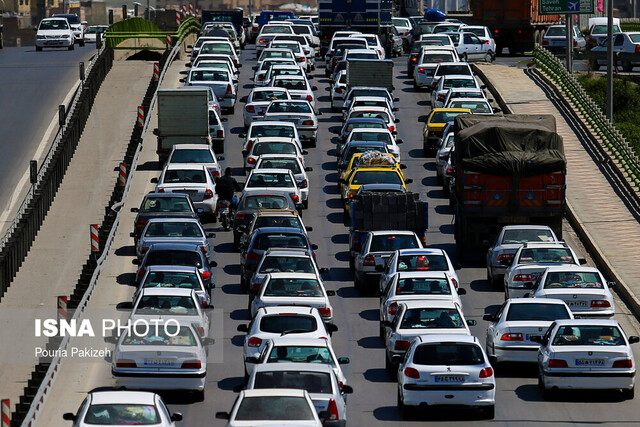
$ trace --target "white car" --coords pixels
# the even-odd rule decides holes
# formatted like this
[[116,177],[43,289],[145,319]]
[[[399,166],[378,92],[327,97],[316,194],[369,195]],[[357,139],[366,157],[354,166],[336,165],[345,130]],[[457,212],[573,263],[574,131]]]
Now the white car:
[[221,107],[226,109],[229,113],[233,114],[235,110],[235,106],[237,98],[237,89],[236,84],[233,79],[233,74],[227,70],[206,68],[191,68],[186,80],[186,86],[203,86],[210,87],[214,92]]
[[298,66],[295,59],[281,58],[271,58],[263,61],[261,65],[255,70],[254,79],[254,87],[259,87],[268,85],[267,77],[272,67],[277,65]]
[[297,61],[293,51],[288,48],[274,48],[270,47],[263,50],[259,56],[255,65],[254,70],[260,69],[262,64],[265,60],[272,59],[285,59]]
[[456,45],[456,49],[462,61],[466,62],[471,61],[483,61],[491,63],[495,58],[495,50],[492,50],[487,42],[481,39],[472,32],[464,31],[460,33],[460,38],[458,44]]
[[478,37],[482,41],[487,44],[490,50],[495,53],[496,51],[496,43],[492,36],[490,31],[488,27],[482,26],[465,25],[461,27],[461,31],[472,33]]
[[166,166],[163,170],[156,186],[155,192],[188,193],[196,209],[202,209],[204,214],[210,217],[214,217],[216,213],[216,208],[218,197],[215,191],[215,183],[210,173],[204,165],[196,164],[185,164],[173,163]]
[[304,35],[294,34],[281,34],[275,36],[272,40],[272,42],[276,42],[289,41],[297,42],[302,48],[305,55],[305,62],[298,62],[304,69],[310,71],[315,70],[315,48],[311,44],[309,38]]
[[296,61],[307,72],[312,72],[312,61],[308,60],[307,53],[303,48],[301,44],[297,41],[291,40],[285,40],[273,39],[270,44],[270,48],[279,49],[285,49],[290,50],[293,54]]
[[379,54],[380,59],[386,59],[385,50],[377,34],[362,34],[349,36],[353,38],[365,39],[367,42],[367,48],[374,50]]
[[537,225],[505,225],[489,248],[486,255],[487,273],[487,280],[494,285],[498,284],[502,285],[505,272],[513,261],[515,254],[521,245],[527,242],[558,242],[556,235],[550,227]]
[[454,62],[459,61],[454,49],[436,49],[431,47],[429,48],[423,48],[421,53],[416,62],[413,75],[413,85],[416,90],[423,88],[431,89],[433,84],[435,70],[440,62]]
[[139,320],[146,322],[153,326],[155,320],[169,319],[170,318],[185,324],[191,323],[195,327],[201,337],[205,337],[209,336],[209,330],[210,322],[206,312],[201,309],[201,302],[194,290],[185,288],[143,288],[134,303],[132,312],[130,318],[132,324]]
[[196,267],[173,265],[151,265],[145,268],[144,275],[133,297],[134,303],[142,291],[147,288],[170,288],[193,289],[198,297],[203,308],[211,306],[212,302],[213,285],[209,281],[205,282],[201,274]]
[[556,299],[548,299],[544,300],[524,298],[506,300],[495,314],[486,314],[482,319],[491,322],[486,333],[486,350],[493,365],[496,369],[501,362],[536,362],[540,344],[534,340],[543,336],[554,321],[574,318],[569,308],[563,301]]
[[110,426],[129,424],[136,424],[151,425],[161,427],[175,427],[175,423],[183,420],[182,414],[178,412],[171,413],[166,406],[160,395],[151,392],[135,391],[124,391],[107,390],[89,392],[76,414],[70,413],[65,413],[62,419],[73,422],[73,427],[85,427],[97,425]]
[[475,407],[482,411],[484,418],[493,419],[495,415],[495,396],[496,384],[494,371],[477,337],[456,335],[424,335],[416,337],[407,351],[407,355],[398,367],[398,393],[397,404],[402,418],[409,418],[413,410],[423,406],[454,405]]
[[272,88],[256,87],[249,93],[243,112],[243,118],[245,129],[247,129],[253,121],[263,116],[266,108],[273,100],[290,100],[291,97],[286,89],[280,88]]
[[397,134],[396,123],[400,122],[399,118],[394,119],[392,112],[385,107],[366,107],[357,107],[351,108],[346,118],[345,117],[345,122],[353,118],[379,118],[385,121],[389,130],[395,135]]
[[[292,389],[280,389],[262,389],[244,390],[240,392],[230,412],[216,412],[216,418],[228,420],[227,427],[258,427],[263,426],[267,427],[288,425],[302,427],[322,427],[323,425],[315,408],[312,400],[306,390]],[[327,412],[322,411],[323,418],[331,415]]]
[[576,266],[587,263],[584,258],[579,258],[573,250],[565,242],[550,243],[528,242],[522,245],[515,254],[513,262],[506,271],[503,279],[504,283],[505,299],[514,298],[520,298],[531,292],[533,285],[544,272],[547,267],[556,266]]
[[447,253],[443,249],[429,248],[423,248],[421,249],[404,249],[396,251],[389,257],[387,263],[381,266],[375,268],[381,272],[380,283],[380,292],[382,293],[387,289],[388,283],[398,272],[412,272],[431,271],[446,272],[457,289],[461,284],[455,269],[461,267],[452,263]]
[[290,75],[306,77],[307,75],[304,69],[297,65],[285,65],[273,64],[269,69],[264,79],[264,86],[268,86],[273,78],[274,77],[280,75]]
[[374,49],[348,49],[344,51],[341,61],[342,60],[348,61],[354,59],[377,60],[382,59],[380,53]]
[[[344,145],[340,145],[340,149],[344,147],[352,141],[366,142],[375,141],[383,142],[386,144],[388,152],[392,154],[397,162],[401,162],[399,144],[403,144],[403,140],[399,138],[395,138],[391,131],[387,129],[355,128],[351,131]],[[342,150],[339,150],[338,154],[342,155]]]
[[462,108],[471,110],[471,114],[478,114],[491,115],[500,111],[498,108],[494,109],[491,105],[486,99],[470,98],[450,98],[448,102],[446,103],[444,108]]
[[253,318],[260,308],[286,305],[303,306],[313,307],[317,309],[325,323],[333,323],[333,310],[329,300],[329,296],[334,296],[336,291],[327,291],[319,276],[313,274],[301,273],[270,273],[263,279],[260,289],[256,294],[252,301],[250,311]]
[[214,41],[221,41],[226,39],[222,39],[224,38],[213,36],[199,36],[194,45],[191,48],[191,59],[192,63],[198,56],[202,47],[202,46],[205,42]]
[[436,334],[470,335],[469,327],[476,324],[475,320],[465,320],[461,309],[455,302],[420,300],[402,302],[399,306],[397,313],[392,322],[384,321],[380,323],[385,327],[385,369],[390,373],[395,373],[398,363],[404,356],[411,342],[419,335]]
[[630,344],[640,342],[640,338],[636,336],[627,337],[617,322],[613,320],[578,319],[557,321],[552,324],[546,334],[540,339],[541,345],[538,355],[539,385],[546,399],[552,397],[558,389],[621,389],[624,399],[633,399],[636,368],[634,357]]
[[221,69],[230,72],[233,80],[236,85],[238,84],[239,77],[236,73],[234,68],[232,62],[227,61],[220,59],[216,60],[206,60],[198,61],[198,66],[192,68],[200,68]]
[[[333,324],[328,324],[324,322],[317,309],[313,307],[297,306],[283,306],[264,307],[258,310],[249,325],[242,324],[237,327],[238,332],[246,332],[243,348],[243,360],[250,357],[258,358],[268,340],[283,336],[294,336],[300,338],[325,339],[330,340],[330,335],[339,328]],[[249,377],[245,369],[246,378]]]
[[[170,243],[184,243],[198,245],[207,256],[212,252],[208,240],[209,237],[213,237],[213,233],[206,233],[203,228],[198,218],[178,217],[164,216],[166,217],[150,217],[137,240],[136,255],[140,261],[153,244]],[[136,237],[134,232],[132,237]]]
[[293,173],[301,193],[303,208],[308,209],[309,191],[309,179],[307,172],[314,170],[310,167],[304,167],[304,161],[296,154],[264,154],[259,157],[255,167],[258,169],[290,169]]
[[195,393],[196,400],[204,400],[207,366],[207,357],[206,346],[213,344],[213,340],[209,338],[201,338],[195,328],[190,324],[176,326],[171,320],[157,323],[158,330],[156,335],[155,324],[146,331],[142,330],[130,334],[126,332],[121,336],[114,350],[112,360],[112,375],[115,380],[115,386],[130,389],[176,390],[189,390]]
[[451,127],[445,127],[441,141],[435,157],[437,179],[441,182],[443,182],[444,172],[447,166],[448,161],[451,154],[453,150],[455,139],[455,134]]
[[346,85],[346,70],[341,70],[338,74],[335,82],[331,86],[331,108],[333,112],[337,112],[341,110],[344,104],[344,100],[346,93],[347,86]]
[[245,359],[245,368],[250,376],[256,364],[265,364],[290,362],[297,363],[316,363],[325,364],[331,367],[334,371],[339,382],[343,384],[347,384],[346,378],[342,370],[340,365],[349,364],[350,360],[345,357],[337,358],[335,354],[330,341],[326,339],[310,338],[306,338],[291,336],[283,336],[266,340],[266,344],[258,358],[253,358]]
[[[380,320],[385,321],[392,322],[398,310],[399,304],[406,301],[413,300],[452,301],[456,303],[462,308],[463,306],[459,295],[466,295],[466,290],[462,288],[457,288],[447,273],[440,271],[421,271],[419,272],[403,272],[395,274],[388,283],[387,287],[381,295],[380,304]],[[384,338],[384,328],[380,326],[381,338]]]
[[87,21],[81,21],[79,16],[75,13],[64,13],[60,14],[54,14],[50,17],[55,18],[63,18],[67,20],[73,32],[76,44],[77,42],[82,48],[85,44],[85,29],[87,25]]
[[408,38],[410,34],[413,27],[409,18],[399,17],[392,17],[392,22],[398,32],[398,33],[403,40],[403,47],[406,53],[409,47],[409,43]]
[[431,93],[431,102],[432,108],[443,108],[444,104],[443,103],[446,97],[448,91],[452,88],[474,88],[478,89],[481,88],[475,77],[471,75],[445,75],[437,80],[436,86]]
[[252,169],[248,177],[242,194],[254,191],[264,191],[275,190],[289,193],[296,203],[301,203],[301,192],[293,174],[289,169]]
[[225,55],[230,56],[235,66],[238,67],[240,62],[239,57],[232,43],[228,39],[224,38],[219,40],[205,41],[200,48],[200,50],[196,58],[192,58],[195,62],[203,55],[213,54],[216,55]]
[[165,164],[179,163],[186,164],[197,164],[205,166],[213,178],[221,176],[221,169],[217,158],[213,148],[205,144],[177,144],[173,146]]
[[311,86],[306,77],[298,76],[279,75],[272,78],[269,83],[270,87],[279,87],[287,89],[293,99],[305,100],[310,103],[314,111],[316,110],[316,103],[314,91],[318,89],[316,86]]
[[237,81],[239,73],[239,68],[242,67],[242,64],[236,63],[235,59],[231,55],[227,55],[222,53],[211,53],[209,54],[199,54],[192,64],[191,63],[191,68],[199,68],[200,63],[210,61],[223,61],[229,64],[229,66]]
[[346,107],[343,111],[343,120],[347,116],[349,112],[352,108],[365,106],[368,107],[383,107],[387,109],[392,115],[395,121],[395,112],[398,111],[398,107],[394,107],[392,102],[387,97],[383,96],[353,96],[347,110]]
[[307,154],[307,150],[302,150],[293,138],[269,137],[260,137],[255,139],[255,142],[250,145],[250,150],[246,154],[243,150],[243,155],[245,155],[245,172],[248,173],[255,168],[261,156],[266,155],[294,155],[304,162],[304,158],[303,156]]
[[[302,142],[307,144],[312,147],[316,146],[318,135],[318,121],[315,109],[312,103],[306,100],[295,99],[296,97],[295,93],[291,94],[294,99],[288,100],[278,100],[272,101],[266,109],[263,117],[265,121],[283,121],[290,122],[295,124]],[[280,76],[276,76],[273,80],[278,80]]]
[[45,47],[65,47],[69,50],[73,50],[75,46],[75,38],[74,33],[66,18],[46,18],[41,21],[37,29],[35,46],[37,51],[41,51]]
[[595,317],[612,318],[615,313],[615,302],[609,287],[615,286],[615,282],[607,283],[603,275],[597,268],[581,266],[548,267],[537,282],[537,287],[531,292],[530,296],[536,298],[554,298],[562,300],[567,304],[576,317]]
[[107,25],[93,25],[95,26],[90,26],[86,29],[85,34],[85,43],[97,43],[97,38],[100,37],[102,41],[104,38],[104,32],[110,27]]
[[345,427],[347,419],[346,395],[353,392],[352,386],[339,384],[334,372],[329,366],[315,363],[304,364],[294,363],[280,363],[278,364],[264,364],[256,366],[253,373],[247,383],[246,389],[262,389],[293,388],[306,390],[309,394],[319,415],[322,413],[325,417],[321,417],[324,426],[336,426]]
[[247,132],[239,134],[239,137],[245,138],[242,150],[248,152],[251,150],[251,145],[260,137],[276,137],[289,139],[293,139],[302,151],[302,143],[295,124],[281,121],[255,121],[251,123]]
[[[264,254],[261,259],[251,280],[250,290],[257,293],[266,274],[277,272],[295,272],[313,274],[319,276],[324,273],[328,272],[328,268],[319,268],[312,253],[304,249],[290,248],[269,248]],[[260,218],[256,217],[255,223],[251,229],[256,230]],[[272,216],[265,210],[261,215]],[[305,227],[307,231],[311,231],[311,227]],[[299,221],[302,224],[300,216],[297,215]],[[290,222],[287,226],[293,226]],[[267,221],[268,226],[272,225]],[[292,214],[296,213],[291,211]]]

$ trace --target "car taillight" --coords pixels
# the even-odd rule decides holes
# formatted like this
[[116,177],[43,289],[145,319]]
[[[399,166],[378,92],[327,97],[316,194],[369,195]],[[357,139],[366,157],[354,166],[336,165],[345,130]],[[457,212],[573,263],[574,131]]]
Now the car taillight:
[[513,259],[515,254],[501,254],[497,256],[497,261],[504,262],[511,262]]
[[451,168],[447,168],[446,170],[446,174],[449,175],[451,175],[453,173],[453,169]]
[[549,45],[549,41],[547,40],[543,40],[542,43],[543,46]]
[[247,105],[245,108],[248,113],[253,113],[251,114],[255,113],[255,107],[252,105]]
[[395,126],[391,125],[392,126],[388,126],[389,131],[394,132],[395,130]]
[[525,282],[532,281],[534,280],[533,275],[529,274],[518,274],[514,276],[513,281],[518,281]]
[[486,44],[489,45],[490,43],[490,41],[488,40],[486,40]]
[[398,306],[397,302],[393,302],[393,303],[389,305],[388,310],[388,314],[391,315],[395,316],[396,315],[398,310]]
[[311,95],[307,95],[306,100],[310,102],[314,101],[313,100],[313,97]]
[[339,415],[337,405],[335,400],[330,398],[327,410],[330,414],[331,415],[324,420],[337,420],[339,419]]
[[306,126],[311,126],[315,123],[311,120],[306,120],[302,122],[301,125]]
[[[197,326],[198,333],[201,335],[199,336],[204,336],[205,331],[203,327],[199,326],[198,328]],[[203,301],[204,306],[205,308],[207,304],[208,303],[204,302]]]
[[[203,300],[202,302],[201,300],[201,307],[203,308],[207,308],[209,306],[208,302]],[[203,331],[204,333],[204,330]]]
[[335,93],[340,94],[344,93],[343,92],[343,89],[341,88],[336,88],[335,91]]
[[445,95],[443,94],[439,94],[437,98],[438,101],[444,101],[445,97]]
[[636,44],[635,47],[635,53],[640,53],[640,44]]
[[259,347],[262,343],[262,339],[255,337],[251,337],[250,339],[249,337],[248,344],[247,342],[248,347]]
[[418,379],[420,378],[420,375],[418,370],[414,368],[410,367],[406,367],[404,371],[404,375],[409,378]]
[[319,308],[318,310],[319,314],[323,317],[330,317],[331,315],[331,309],[327,307],[323,307],[325,308]]
[[144,268],[140,268],[137,273],[138,278],[142,278],[143,274],[144,276],[145,270]]
[[250,152],[254,141],[253,140],[249,140],[248,142],[246,151],[249,152]]
[[550,359],[548,365],[549,368],[568,368],[568,364],[567,361],[559,359]]
[[160,193],[164,193],[165,191],[165,190],[161,188],[156,192]]
[[211,276],[209,272],[208,271],[204,271],[201,275],[204,280],[206,280],[210,279]]
[[456,279],[452,278],[451,280],[454,285],[455,289],[458,289],[458,281]]
[[357,235],[353,237],[353,248],[357,250],[359,250],[360,246],[360,242],[359,235],[358,237]]
[[265,77],[264,75],[260,75],[257,77],[257,81],[264,81],[264,77]]
[[212,172],[212,175],[215,179],[215,177],[219,177],[220,176],[220,172],[217,170],[216,170]]
[[425,69],[423,67],[419,67],[418,69],[419,73],[423,73],[423,74],[425,73]]
[[299,196],[295,194],[292,194],[291,197],[294,202],[297,203],[299,202]]
[[254,283],[252,288],[255,293],[257,293],[259,290],[261,285],[258,281],[258,283]]
[[590,305],[592,309],[593,308],[606,308],[610,307],[610,303],[606,300],[592,300]]
[[182,363],[181,368],[182,369],[201,369],[202,365],[200,361],[198,360],[190,360]]
[[578,42],[577,41],[573,41],[573,46],[577,46],[578,44]]
[[506,333],[501,336],[501,340],[504,341],[523,341],[523,337],[522,333]]
[[217,137],[219,138],[223,138],[224,136],[224,131],[222,130],[217,130]]
[[141,252],[144,253],[148,251],[149,249],[149,247],[148,246],[145,246],[141,247]]
[[238,64],[238,60],[234,58],[233,61],[236,68],[237,68]]
[[375,257],[372,255],[367,255],[364,260],[363,263],[364,266],[374,266],[376,265],[375,261]]
[[413,62],[417,62],[417,57],[412,57],[411,60]]
[[252,165],[257,163],[256,159],[252,157],[248,157],[247,159],[247,163],[252,164]]
[[219,206],[222,208],[227,208],[228,206],[229,205],[225,202],[220,202]]
[[302,180],[299,185],[300,188],[307,188],[308,184],[308,182],[305,178],[305,180]]
[[493,376],[493,368],[489,367],[482,369],[479,375],[479,378],[489,378]]
[[136,222],[136,228],[144,228],[148,221],[144,220],[140,220]]
[[258,43],[265,43],[268,41],[265,39],[260,39]]
[[237,212],[235,216],[235,220],[240,220],[245,219],[246,215],[246,213],[242,212]]
[[206,189],[204,196],[204,199],[209,199],[213,198],[213,193],[211,189]]
[[396,341],[394,346],[394,350],[405,351],[409,347],[410,343],[409,341],[399,340],[400,341]]
[[306,62],[306,57],[302,57],[298,60],[301,62]]
[[202,251],[202,252],[206,254],[207,252],[207,247],[205,246],[200,246],[200,247]]
[[247,254],[247,259],[253,261],[259,261],[260,257],[258,254],[252,251]]
[[613,368],[625,368],[629,369],[633,367],[633,361],[630,359],[625,359],[623,360],[618,360],[613,363]]
[[234,92],[233,91],[231,84],[228,84],[226,92],[226,95],[230,95]]
[[137,365],[135,361],[127,359],[120,359],[116,361],[116,367],[125,368],[133,368],[137,367]]

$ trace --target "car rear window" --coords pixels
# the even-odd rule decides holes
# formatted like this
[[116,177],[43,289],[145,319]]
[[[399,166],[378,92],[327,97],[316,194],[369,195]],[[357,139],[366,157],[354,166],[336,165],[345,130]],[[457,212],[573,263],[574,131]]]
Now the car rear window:
[[561,326],[553,339],[553,345],[562,346],[568,345],[575,346],[579,345],[594,346],[606,346],[625,345],[625,341],[619,329],[614,326],[603,326],[579,325],[577,326]]
[[191,211],[189,204],[186,197],[147,197],[145,200],[141,209],[142,212],[187,212]]
[[207,183],[206,176],[204,170],[193,170],[189,169],[185,170],[177,169],[166,170],[166,172],[163,179],[163,183]]
[[550,27],[545,35],[546,36],[561,36],[566,37],[566,29],[563,25],[563,27]]
[[566,319],[571,319],[570,315],[565,306],[561,304],[536,303],[534,304],[511,304],[507,313],[506,321],[552,321]]
[[99,404],[97,405],[90,405],[84,418],[83,423],[95,425],[103,425],[107,426],[122,425],[149,425],[158,424],[162,421],[154,405],[134,404]]
[[571,252],[566,248],[528,248],[522,250],[518,262],[520,264],[547,263],[573,263],[574,261]]
[[464,114],[468,114],[467,112],[453,111],[435,111],[428,123],[447,123],[454,120],[458,115]]
[[147,276],[141,288],[151,288],[155,287],[166,288],[182,288],[199,290],[201,287],[197,275],[191,272],[181,272],[159,271],[152,271]]
[[260,163],[259,167],[268,169],[272,168],[279,169],[287,169],[291,170],[294,174],[298,174],[302,172],[298,162],[294,159],[288,158],[290,159],[271,159],[265,160]]
[[547,274],[544,286],[545,289],[561,288],[566,288],[603,289],[604,287],[600,275],[594,272],[572,272],[551,272]]
[[[169,162],[178,163],[214,163],[215,161],[210,151],[209,150],[195,149],[184,149],[180,150],[175,150],[169,161]],[[215,117],[215,113],[211,115]]]
[[250,137],[254,138],[257,137],[280,137],[293,138],[295,137],[294,128],[293,126],[266,125],[265,125],[251,126],[251,132]]
[[482,101],[452,101],[449,105],[450,108],[461,108],[470,109],[474,113],[491,113],[490,109],[487,103]]
[[317,280],[313,279],[280,278],[274,278],[269,281],[266,290],[265,288],[264,296],[277,297],[283,297],[287,296],[296,297],[322,297],[323,295]]
[[281,173],[253,173],[251,177],[247,183],[247,187],[267,187],[286,188],[294,186],[294,185],[289,174]]
[[374,252],[381,251],[393,251],[403,249],[407,249],[419,247],[417,240],[413,235],[377,235],[373,237],[370,247],[370,251]]
[[287,101],[278,101],[270,104],[267,113],[311,113],[311,109],[309,104],[305,102]]
[[190,266],[202,268],[202,260],[201,255],[193,251],[173,250],[152,250],[148,255],[145,264],[148,265],[171,265]]
[[189,296],[182,296],[146,295],[141,297],[134,314],[139,315],[196,315],[197,313],[194,300]]
[[261,195],[254,196],[248,196],[245,200],[244,204],[244,208],[253,209],[283,209],[287,207],[287,204],[285,198],[281,196]]
[[317,393],[332,394],[333,392],[329,373],[325,372],[286,371],[276,371],[272,372],[257,372],[254,384],[255,389],[285,388],[292,389],[303,389],[310,393]]
[[203,236],[201,229],[198,225],[192,222],[154,222],[149,224],[144,235],[146,237],[187,237],[202,238]]
[[322,363],[334,366],[332,355],[327,347],[317,346],[312,346],[280,345],[282,346],[273,347],[266,363],[279,363],[283,362],[306,363]]
[[433,344],[427,344],[419,345],[414,352],[413,363],[420,365],[479,365],[485,363],[481,348],[477,345],[468,343],[435,343]]
[[260,273],[283,272],[315,273],[315,270],[311,261],[309,258],[285,256],[267,256],[260,267]]
[[548,242],[554,240],[552,233],[548,230],[540,229],[541,230],[533,229],[528,230],[526,229],[514,229],[512,230],[505,230],[503,235],[502,244],[519,244],[527,242]]
[[379,141],[383,142],[388,145],[392,144],[391,135],[386,132],[379,132],[381,133],[373,132],[360,132],[356,131],[352,133],[351,140],[354,141]]
[[262,317],[260,321],[260,331],[268,333],[284,334],[291,333],[307,333],[316,331],[318,327],[315,317],[308,315],[285,315],[280,314],[276,315],[270,315]]
[[146,335],[144,329],[138,330],[136,334],[126,336],[121,343],[124,345],[138,345],[169,346],[193,346],[197,345],[197,340],[189,327],[180,327],[178,332],[174,325],[169,324],[164,327],[158,327],[157,330],[153,327],[146,329]]
[[396,295],[451,295],[451,289],[448,280],[445,278],[423,278],[418,277],[414,278],[402,278],[397,281],[396,288]]
[[263,397],[254,397],[242,399],[234,419],[239,421],[266,420],[315,420],[314,415],[307,401],[304,397],[277,396],[267,396]]
[[289,143],[263,142],[254,145],[252,154],[258,156],[266,154],[296,154],[296,145]]
[[433,254],[428,254],[424,255],[399,255],[397,269],[399,271],[418,271],[422,270],[441,271],[448,271],[449,269],[448,263],[443,255]]
[[476,87],[475,82],[473,79],[446,79],[443,84],[443,88],[445,89],[452,88],[458,88],[463,87],[465,88]]
[[305,240],[301,235],[289,234],[268,234],[261,234],[256,237],[256,241],[254,247],[256,249],[265,250],[276,247],[281,248],[307,248]]
[[[267,91],[259,91],[254,93],[253,96],[252,101],[256,102],[261,101],[270,101],[280,99],[288,99],[287,93],[282,90],[271,90]],[[277,69],[273,71],[275,72],[281,71]]]
[[298,217],[288,216],[260,216],[256,221],[254,225],[253,229],[256,229],[264,227],[286,227],[297,228],[302,229],[300,221]]
[[446,62],[453,61],[454,59],[453,54],[451,53],[426,53],[423,57],[423,61],[421,62],[428,63],[433,63]]
[[407,309],[403,317],[400,327],[402,329],[419,329],[442,328],[464,328],[465,326],[462,321],[460,314],[457,309],[439,308],[414,308]]
[[355,185],[374,184],[384,183],[385,184],[394,184],[401,185],[403,184],[402,180],[398,174],[394,171],[368,171],[356,171],[352,180],[351,184]]

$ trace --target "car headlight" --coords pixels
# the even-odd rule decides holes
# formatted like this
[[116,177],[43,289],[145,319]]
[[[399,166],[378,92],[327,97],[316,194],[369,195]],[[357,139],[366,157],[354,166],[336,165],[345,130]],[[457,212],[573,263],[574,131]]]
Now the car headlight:
[[61,38],[65,39],[69,39],[70,37],[70,35],[66,34],[67,35],[62,35]]

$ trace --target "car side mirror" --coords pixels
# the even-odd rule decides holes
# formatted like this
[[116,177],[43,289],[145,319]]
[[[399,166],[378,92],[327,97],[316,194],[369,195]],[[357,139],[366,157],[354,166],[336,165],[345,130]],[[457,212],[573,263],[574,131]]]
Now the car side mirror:
[[193,45],[187,45],[188,50],[189,49],[193,49]]
[[136,233],[134,232],[132,232],[128,235],[131,235],[129,236],[134,238],[136,237]]
[[316,114],[316,116],[321,116],[324,114],[320,111],[318,111],[314,114]]
[[494,314],[486,314],[483,316],[483,320],[491,322],[494,322],[496,319]]
[[393,106],[392,111],[399,111],[399,108],[398,107],[394,107]]
[[342,365],[344,364],[348,364],[350,363],[350,359],[346,357],[341,357],[339,358],[338,359],[338,364]]
[[609,282],[607,284],[609,288],[615,287],[617,284],[617,282],[613,281]]
[[307,155],[310,153],[306,150],[302,150],[301,154],[302,153],[303,155]]
[[246,103],[248,100],[248,96],[245,96],[241,98],[240,101],[241,102]]
[[400,123],[400,119],[398,118],[397,118],[393,121],[396,123]]
[[501,108],[497,107],[496,107],[494,108],[493,109],[494,113],[498,113],[502,112]]
[[313,168],[309,166],[310,167],[305,167],[305,171],[308,172],[312,172],[313,170]]
[[396,97],[397,98],[393,98],[394,103],[395,102],[399,102],[400,100],[400,99]]
[[137,213],[139,212],[139,208],[134,208],[136,207],[132,208],[131,207],[131,212],[133,213]]
[[150,183],[154,183],[156,184],[158,183],[158,179],[159,178],[155,177],[150,179]]
[[338,184],[344,184],[346,183],[345,179],[341,178],[340,177],[337,181]]
[[183,416],[182,413],[178,412],[176,412],[170,415],[172,416],[170,417],[171,421],[173,421],[178,422],[183,420]]
[[584,265],[588,263],[587,262],[586,258],[578,258],[578,261],[580,265]]
[[337,293],[333,290],[327,290],[326,292],[327,296],[335,296],[336,294]]
[[239,393],[239,392],[244,390],[245,388],[243,384],[238,384],[233,388],[233,392],[235,393]]
[[640,337],[636,336],[629,336],[628,340],[630,344],[632,344],[640,342]]
[[480,88],[484,90],[485,89],[488,87],[485,85],[481,85]]
[[132,264],[135,265],[140,265],[140,260],[139,260],[136,258],[132,260]]
[[230,418],[230,414],[227,412],[216,412],[216,418],[219,419],[229,420]]
[[118,304],[118,308],[120,309],[127,310],[132,310],[133,308],[133,303],[129,301],[125,302]]
[[182,83],[185,83],[186,82],[186,78],[182,78],[178,80]]
[[252,66],[252,70],[256,71],[258,68],[257,66]]
[[347,385],[343,385],[342,390],[341,388],[342,393],[347,394],[352,394],[353,392],[353,388],[351,386]]
[[327,410],[323,410],[318,413],[319,418],[322,419],[328,419],[332,416],[331,412]]
[[543,338],[542,336],[538,336],[532,335],[534,336],[530,336],[529,339],[530,341],[535,342],[541,344],[542,344]]
[[308,231],[313,231],[313,227],[309,226],[305,226],[305,230]]
[[323,267],[319,269],[320,274],[325,274],[329,272],[330,271],[329,268]]
[[207,238],[214,238],[216,237],[216,233],[208,233],[206,234]]
[[220,161],[224,161],[225,160],[225,156],[221,155],[217,156],[216,155],[216,160]]
[[246,357],[245,360],[246,364],[247,363],[257,364],[259,361],[257,357]]
[[380,265],[381,264],[376,264],[375,269],[376,272],[383,272],[384,270],[384,266]]
[[475,320],[467,320],[466,322],[468,326],[475,326],[477,323],[477,321]]
[[461,263],[457,262],[453,265],[454,269],[454,270],[458,270],[462,269],[462,267]]
[[392,326],[391,322],[388,321],[388,320],[384,320],[379,323],[382,325],[382,326],[391,328]]
[[228,122],[228,118],[226,117],[222,117],[220,120],[223,122]]
[[318,87],[316,86],[312,86],[312,88],[310,88],[314,91],[317,91],[318,89]]
[[405,184],[409,184],[413,183],[413,179],[409,178],[407,179],[405,179]]
[[404,141],[400,138],[397,138],[395,142],[397,143],[395,144],[403,144]]
[[318,249],[318,245],[316,244],[312,244],[311,247],[313,250],[317,250]]
[[241,138],[245,138],[246,136],[246,134],[244,133],[240,133],[238,136]]
[[159,134],[159,130],[156,128],[154,128],[152,132],[154,136],[158,136]]
[[211,338],[203,338],[202,341],[203,345],[206,346],[214,345],[215,343],[215,339]]
[[418,118],[418,122],[426,123],[427,121],[427,117],[425,116],[421,116]]
[[462,288],[458,288],[457,291],[458,295],[465,295],[467,294],[466,289]]
[[400,169],[403,170],[407,169],[407,165],[405,164],[400,164]]
[[210,267],[217,267],[218,265],[219,264],[215,261],[210,261],[209,264]]
[[325,326],[328,332],[333,333],[338,331],[338,326],[334,324],[326,324]]
[[71,421],[75,421],[76,417],[75,414],[71,413],[64,413],[62,417],[64,420]]

